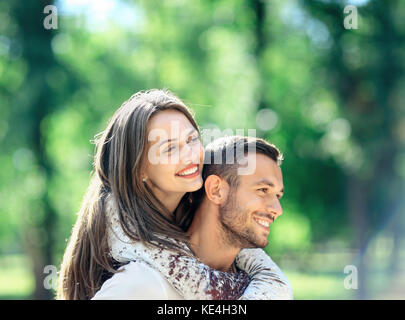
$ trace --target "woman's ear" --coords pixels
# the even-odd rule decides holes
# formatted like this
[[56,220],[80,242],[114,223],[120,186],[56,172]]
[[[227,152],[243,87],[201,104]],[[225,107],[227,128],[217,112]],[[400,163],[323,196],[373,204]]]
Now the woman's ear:
[[206,197],[212,202],[217,205],[221,205],[225,203],[227,199],[229,191],[229,186],[227,182],[216,175],[211,175],[206,178],[204,185]]

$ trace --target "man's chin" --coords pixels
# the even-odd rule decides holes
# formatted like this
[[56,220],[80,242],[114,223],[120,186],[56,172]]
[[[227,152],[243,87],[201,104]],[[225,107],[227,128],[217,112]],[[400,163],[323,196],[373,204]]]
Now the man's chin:
[[248,248],[262,248],[262,249],[266,247],[268,244],[268,240],[266,239],[267,240],[259,241],[250,241],[250,246],[249,244]]
[[260,239],[261,240],[256,241],[256,248],[263,248],[267,246],[269,241],[268,241],[267,237],[264,237]]

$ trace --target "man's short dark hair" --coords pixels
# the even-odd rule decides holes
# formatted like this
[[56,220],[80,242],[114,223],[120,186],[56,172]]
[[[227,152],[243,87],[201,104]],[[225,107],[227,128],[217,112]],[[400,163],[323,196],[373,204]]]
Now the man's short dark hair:
[[238,169],[240,165],[242,158],[246,157],[247,153],[253,152],[257,154],[262,154],[270,158],[280,165],[283,159],[283,156],[279,149],[274,145],[260,138],[243,136],[227,136],[215,140],[207,145],[205,149],[205,158],[202,176],[204,181],[211,175],[216,175],[227,181],[232,189],[237,188],[239,184]]
[[[245,157],[248,152],[253,152],[257,154],[262,154],[272,159],[280,166],[283,159],[283,155],[277,147],[260,138],[239,136],[229,136],[217,139],[210,143],[205,148],[205,158],[202,176],[204,183],[209,175],[216,175],[225,180],[230,186],[232,193],[236,191],[239,185],[238,169],[240,165],[240,158]],[[181,223],[183,230],[188,230],[194,216],[195,212],[201,204],[205,196],[205,186],[200,189],[192,193],[190,201],[184,202],[188,205],[180,210],[187,210],[188,214],[183,216],[188,217]],[[228,161],[231,154],[233,155],[232,162]]]

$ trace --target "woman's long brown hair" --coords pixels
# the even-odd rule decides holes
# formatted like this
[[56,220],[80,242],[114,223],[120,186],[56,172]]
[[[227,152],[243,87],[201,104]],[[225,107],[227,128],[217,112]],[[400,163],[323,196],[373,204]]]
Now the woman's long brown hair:
[[175,214],[170,213],[154,195],[148,186],[142,182],[141,173],[147,152],[147,126],[151,117],[162,110],[176,110],[184,114],[195,128],[199,130],[197,125],[190,111],[183,102],[167,90],[152,90],[136,93],[117,110],[110,120],[105,131],[96,136],[95,143],[95,154],[90,184],[86,193],[62,261],[58,284],[57,299],[78,299],[82,300],[91,299],[100,288],[107,275],[117,272],[117,265],[110,256],[107,238],[107,224],[105,212],[105,199],[111,193],[118,209],[121,226],[126,234],[135,241],[151,242],[156,241],[162,246],[177,250],[183,250],[172,242],[164,240],[161,236],[166,236],[180,241],[187,242],[188,238],[184,233],[192,218],[185,209],[188,193],[184,197],[179,206],[184,210],[176,210]]

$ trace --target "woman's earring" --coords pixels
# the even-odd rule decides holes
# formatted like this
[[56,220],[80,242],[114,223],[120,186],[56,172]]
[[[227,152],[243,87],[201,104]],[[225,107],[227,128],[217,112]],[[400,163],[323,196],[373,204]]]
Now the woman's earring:
[[146,182],[146,178],[143,178],[142,181],[145,182]]

